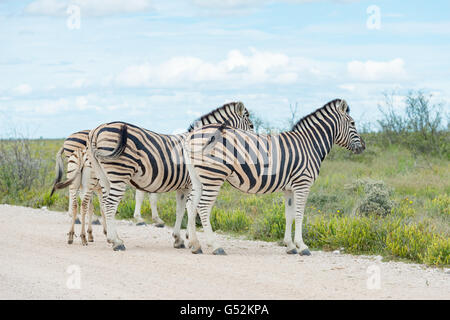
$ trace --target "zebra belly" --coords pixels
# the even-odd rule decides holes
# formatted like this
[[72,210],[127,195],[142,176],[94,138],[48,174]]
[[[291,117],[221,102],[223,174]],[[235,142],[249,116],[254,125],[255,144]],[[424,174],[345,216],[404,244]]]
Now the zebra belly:
[[261,178],[256,180],[256,186],[251,188],[248,184],[244,183],[242,184],[237,174],[233,172],[226,180],[235,188],[245,193],[252,194],[265,194],[272,193],[280,191],[291,190],[291,182],[280,185],[274,186],[270,188],[266,188],[268,185],[268,183],[264,184]]

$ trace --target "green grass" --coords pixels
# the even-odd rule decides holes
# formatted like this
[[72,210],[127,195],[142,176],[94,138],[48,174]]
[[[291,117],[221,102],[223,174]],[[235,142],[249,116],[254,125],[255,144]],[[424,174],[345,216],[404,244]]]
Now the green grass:
[[[381,255],[387,259],[402,259],[437,266],[448,266],[450,253],[450,167],[448,157],[416,156],[404,147],[393,145],[386,148],[376,143],[376,135],[370,134],[366,139],[367,151],[360,155],[354,155],[336,146],[324,162],[318,179],[313,186],[305,210],[303,232],[305,243],[313,249],[331,250],[345,248],[345,252],[355,254],[374,254]],[[242,193],[225,183],[211,215],[211,222],[214,230],[266,241],[279,241],[283,239],[285,226],[284,207],[284,197],[282,193],[263,195],[250,195]],[[0,192],[0,202],[36,207],[46,206],[53,210],[67,210],[68,202],[67,191],[62,191],[50,198],[49,194],[54,176],[54,157],[62,141],[50,140],[33,142],[33,146],[40,151],[40,156],[45,159],[41,177],[28,188],[13,194],[4,190]],[[361,214],[357,209],[365,198],[367,190],[362,187],[354,187],[359,182],[367,179],[381,181],[391,190],[387,193],[392,207],[385,215],[371,213]],[[176,207],[175,194],[171,192],[160,196],[158,206],[160,217],[170,226],[174,224]],[[134,211],[134,192],[131,188],[126,193],[117,213],[118,219],[131,219]],[[144,219],[151,220],[150,204],[145,200],[143,206]],[[94,203],[97,213],[99,207],[97,199]],[[183,228],[187,224],[184,217]]]

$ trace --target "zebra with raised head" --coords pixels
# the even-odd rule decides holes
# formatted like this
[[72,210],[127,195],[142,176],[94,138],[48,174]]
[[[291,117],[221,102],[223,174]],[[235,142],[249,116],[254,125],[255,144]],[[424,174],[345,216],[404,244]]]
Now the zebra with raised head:
[[[61,182],[64,171],[64,158],[68,158],[68,168],[71,161],[74,162],[79,163],[84,166],[81,162],[81,159],[77,159],[78,151],[84,152],[86,148],[90,130],[83,130],[72,134],[64,141],[63,145],[57,153],[56,156],[56,177],[51,194],[52,194],[58,189],[62,189],[65,184]],[[82,186],[75,185],[73,186],[69,186],[69,216],[72,217],[78,212],[78,206],[77,195],[78,191]],[[141,207],[146,193],[136,189],[136,203],[134,215],[137,225],[141,225],[145,224],[141,214]],[[159,217],[157,209],[157,199],[156,194],[150,194],[150,200],[152,215],[152,219],[156,227],[164,227],[164,221]],[[67,175],[73,177],[70,170],[75,170],[76,167],[72,166],[72,169],[68,169]],[[100,224],[97,218],[91,223],[96,224]],[[74,223],[81,223],[77,218]],[[55,188],[58,184],[59,188]],[[88,162],[88,167],[91,165]]]
[[[185,150],[185,159],[193,185],[193,208],[189,209],[188,230],[192,253],[201,253],[201,248],[197,238],[194,220],[198,212],[207,238],[207,244],[213,247],[213,254],[226,254],[215,238],[210,222],[210,213],[213,205],[225,180],[229,181],[232,186],[246,193],[261,194],[285,191],[285,211],[286,225],[284,241],[287,246],[287,253],[297,253],[297,247],[302,255],[310,255],[310,251],[303,241],[302,234],[302,225],[304,209],[311,186],[318,176],[321,164],[335,143],[356,153],[361,153],[365,148],[365,143],[356,131],[355,124],[349,113],[349,108],[345,100],[336,99],[298,121],[290,131],[274,135],[257,134],[233,128],[216,125],[205,126],[190,133],[186,139]],[[292,224],[295,219],[295,235],[293,243],[291,232]],[[217,138],[219,130],[222,134]]]
[[124,122],[114,122],[101,125],[90,132],[88,148],[91,161],[101,184],[107,225],[107,239],[113,242],[113,250],[126,250],[122,240],[118,236],[115,228],[114,217],[119,203],[123,196],[127,185],[132,186],[139,190],[154,193],[176,191],[177,207],[176,212],[177,216],[173,234],[175,239],[174,248],[184,248],[184,243],[180,236],[181,223],[186,206],[186,202],[191,190],[191,184],[188,172],[184,163],[183,146],[187,134],[197,126],[220,123],[245,130],[253,130],[253,125],[249,118],[249,113],[241,102],[232,102],[224,105],[203,116],[192,124],[186,133],[174,135],[159,134]]

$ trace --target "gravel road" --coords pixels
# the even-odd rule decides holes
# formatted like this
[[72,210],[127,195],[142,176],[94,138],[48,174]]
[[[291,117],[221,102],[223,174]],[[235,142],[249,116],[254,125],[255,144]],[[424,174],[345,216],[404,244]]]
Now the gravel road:
[[[213,256],[205,244],[203,234],[198,232],[205,254],[193,256],[188,249],[175,250],[172,246],[171,228],[158,228],[151,226],[136,226],[130,222],[118,221],[118,231],[127,248],[125,252],[114,252],[106,242],[100,226],[94,226],[95,242],[83,247],[78,236],[73,245],[67,245],[66,235],[69,229],[69,217],[64,213],[6,205],[0,205],[0,299],[251,299],[450,299],[449,269],[428,268],[421,265],[396,262],[381,262],[379,257],[355,256],[338,253],[316,251],[309,257],[287,255],[284,248],[272,243],[239,239],[219,235],[228,256]],[[79,233],[79,224],[75,233]]]

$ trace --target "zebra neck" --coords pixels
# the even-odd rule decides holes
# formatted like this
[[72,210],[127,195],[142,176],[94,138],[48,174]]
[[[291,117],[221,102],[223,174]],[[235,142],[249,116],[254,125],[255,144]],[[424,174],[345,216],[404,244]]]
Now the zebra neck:
[[294,131],[302,135],[305,139],[305,143],[309,145],[311,149],[316,151],[317,156],[320,160],[320,162],[323,161],[330,151],[333,145],[335,132],[335,126],[333,121],[324,119],[320,119],[313,115],[301,120],[295,127]]

